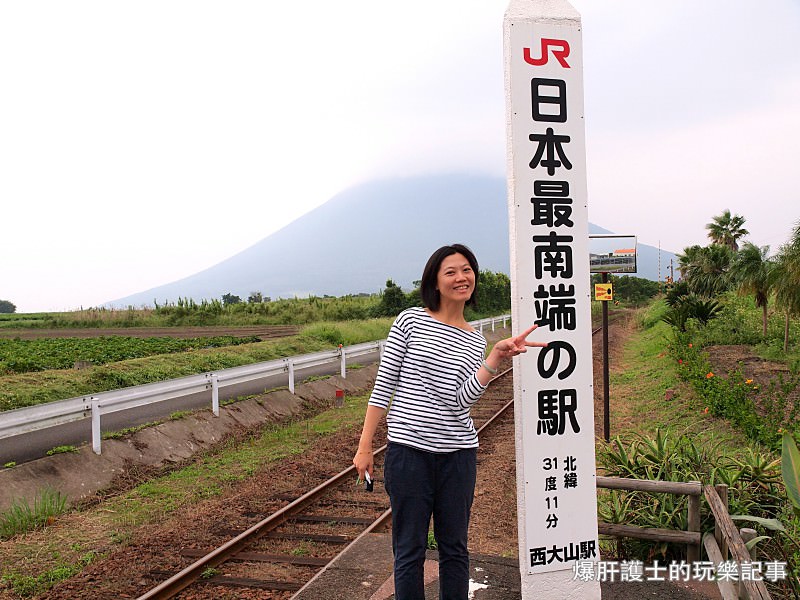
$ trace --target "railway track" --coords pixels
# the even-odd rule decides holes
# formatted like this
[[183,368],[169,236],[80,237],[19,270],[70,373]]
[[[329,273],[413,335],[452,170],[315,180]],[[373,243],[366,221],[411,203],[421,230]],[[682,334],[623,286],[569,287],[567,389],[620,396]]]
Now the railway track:
[[[163,579],[162,583],[140,596],[139,600],[182,598],[194,600],[223,597],[225,589],[236,588],[245,598],[251,589],[254,597],[287,600],[318,572],[363,534],[388,528],[391,522],[389,504],[380,478],[375,481],[375,493],[366,492],[363,485],[357,485],[355,468],[350,466],[299,497],[280,497],[271,499],[283,506],[243,530],[231,531],[222,526],[216,533],[229,536],[227,540],[215,548],[188,548],[180,550],[180,561],[187,565],[176,574],[151,572],[151,577]],[[485,436],[492,423],[513,406],[513,388],[511,368],[496,376],[473,411],[473,417],[480,436]],[[385,445],[375,451],[377,472],[380,472]],[[241,515],[230,520],[252,519],[258,515]]]
[[[151,578],[163,581],[142,595],[137,600],[176,598],[196,600],[227,597],[225,589],[236,588],[236,597],[288,600],[321,570],[360,536],[369,532],[387,529],[391,525],[389,504],[380,478],[375,481],[375,493],[371,494],[355,484],[356,477],[355,468],[350,466],[298,497],[282,495],[267,499],[267,506],[280,506],[267,516],[245,513],[231,518],[231,522],[248,521],[248,525],[235,528],[221,526],[214,532],[225,541],[215,548],[183,548],[178,563],[185,565],[178,573],[150,571]],[[490,426],[513,406],[513,385],[511,368],[494,378],[481,400],[473,407],[472,416],[483,440],[490,430]],[[376,471],[380,474],[385,446],[375,451]],[[593,336],[601,332],[601,327],[592,329]]]

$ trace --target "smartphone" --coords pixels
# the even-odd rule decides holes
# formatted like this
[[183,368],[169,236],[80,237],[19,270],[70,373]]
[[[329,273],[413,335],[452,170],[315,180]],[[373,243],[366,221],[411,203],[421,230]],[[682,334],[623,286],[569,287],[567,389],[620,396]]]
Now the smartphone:
[[366,491],[371,492],[373,491],[373,485],[374,487],[373,481],[368,472],[365,472],[365,487]]

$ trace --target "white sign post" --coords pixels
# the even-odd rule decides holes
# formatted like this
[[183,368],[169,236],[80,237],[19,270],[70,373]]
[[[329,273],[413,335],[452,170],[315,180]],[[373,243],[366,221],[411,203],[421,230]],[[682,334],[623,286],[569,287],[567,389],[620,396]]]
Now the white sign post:
[[597,528],[588,236],[581,28],[580,15],[564,0],[511,0],[504,21],[508,147],[508,181],[513,321],[518,331],[535,322],[540,326],[532,336],[549,345],[514,360],[519,549],[523,600],[550,598],[600,599],[600,585],[596,578],[580,577],[580,573],[594,572],[599,556]]

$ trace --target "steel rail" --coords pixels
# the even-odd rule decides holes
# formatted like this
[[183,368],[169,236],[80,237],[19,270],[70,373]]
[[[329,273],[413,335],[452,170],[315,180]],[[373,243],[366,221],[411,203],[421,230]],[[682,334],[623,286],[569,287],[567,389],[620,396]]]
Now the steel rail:
[[[390,507],[364,531],[338,553],[326,566],[321,569],[295,593],[289,598],[292,600],[299,598],[302,592],[316,580],[323,575],[323,573],[348,552],[351,547],[368,534],[383,527],[385,523],[390,520],[392,512]],[[481,433],[508,410],[514,403],[513,399],[505,404],[477,430],[477,434]],[[496,375],[490,380],[489,384],[502,377],[513,370],[513,368],[509,368]],[[385,450],[386,446],[382,446],[379,451]]]
[[[305,494],[204,556],[141,596],[136,600],[166,600],[173,597],[196,581],[206,569],[215,567],[228,560],[256,538],[281,525],[347,477],[352,477],[356,472],[355,466],[350,466]],[[293,599],[308,585],[317,578],[332,564],[348,551],[353,544],[367,534],[384,526],[391,516],[391,509],[388,509],[351,542],[346,546],[292,596]],[[515,403],[513,398],[505,404],[476,431],[479,435],[483,432],[505,413]],[[513,367],[501,372],[490,380],[489,385],[513,371]],[[384,445],[374,451],[374,457],[384,453],[388,445]],[[602,328],[592,330],[592,335],[597,334]]]
[[[341,481],[355,473],[355,466],[351,466],[314,488],[310,491],[280,509],[198,560],[138,598],[137,600],[150,600],[171,598],[190,585],[199,578],[205,569],[214,567],[226,561],[248,544],[260,536],[288,521],[294,513],[299,512]],[[386,445],[374,453],[377,454],[384,450]]]
[[[338,484],[356,473],[356,466],[352,465],[288,504],[202,557],[136,599],[139,600],[166,600],[172,598],[200,578],[203,572],[227,561],[249,544],[259,537],[283,524]],[[382,514],[328,563],[329,566],[350,548],[352,544],[366,534],[384,526],[391,516],[391,508]],[[476,432],[480,434],[513,404],[513,399],[501,407],[499,411],[485,422]],[[512,371],[510,367],[491,379],[490,384]],[[374,456],[379,456],[387,449],[388,443],[374,451]]]

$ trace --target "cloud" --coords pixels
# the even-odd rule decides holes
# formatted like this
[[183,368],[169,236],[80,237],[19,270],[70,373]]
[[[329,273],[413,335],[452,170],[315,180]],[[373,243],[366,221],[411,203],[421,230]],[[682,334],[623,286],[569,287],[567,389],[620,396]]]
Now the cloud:
[[605,227],[638,234],[644,242],[654,244],[659,240],[669,244],[668,250],[679,251],[688,245],[707,243],[705,224],[726,208],[746,218],[751,242],[775,248],[787,241],[792,223],[798,219],[797,192],[790,175],[800,151],[800,116],[795,109],[799,80],[787,81],[771,103],[733,113],[726,113],[701,124],[692,123],[666,132],[639,131],[589,136],[588,153],[590,220]]

